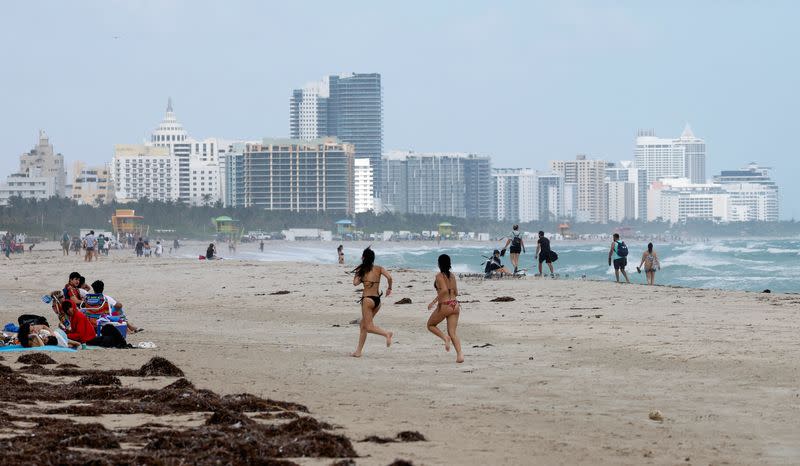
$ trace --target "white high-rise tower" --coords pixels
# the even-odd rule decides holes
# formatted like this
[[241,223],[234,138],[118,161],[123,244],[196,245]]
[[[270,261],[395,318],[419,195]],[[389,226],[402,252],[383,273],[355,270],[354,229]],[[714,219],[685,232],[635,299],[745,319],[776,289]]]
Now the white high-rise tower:
[[688,123],[681,136],[675,139],[668,139],[656,137],[653,131],[639,131],[637,136],[635,153],[636,167],[647,171],[647,182],[651,183],[656,180],[668,178],[689,178],[692,183],[706,183],[706,149],[705,142],[694,135]]

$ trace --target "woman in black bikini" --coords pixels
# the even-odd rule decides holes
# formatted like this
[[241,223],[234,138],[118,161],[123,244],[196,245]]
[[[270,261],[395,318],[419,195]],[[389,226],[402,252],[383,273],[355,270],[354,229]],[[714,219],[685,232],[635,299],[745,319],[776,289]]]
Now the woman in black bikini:
[[361,264],[353,271],[355,275],[353,281],[354,287],[363,283],[363,291],[361,301],[362,317],[360,325],[360,334],[357,348],[352,357],[361,357],[366,338],[368,333],[378,334],[385,337],[387,347],[391,346],[393,333],[382,329],[373,323],[374,317],[380,309],[381,303],[380,281],[382,276],[386,277],[388,284],[386,296],[390,296],[392,292],[392,277],[383,267],[374,265],[375,255],[372,249],[368,248],[363,251]]
[[[451,259],[447,254],[441,254],[438,259],[438,264],[440,271],[436,276],[434,286],[437,292],[437,296],[428,306],[428,310],[436,309],[429,318],[427,324],[427,329],[445,342],[445,350],[449,352],[451,341],[456,350],[456,363],[463,363],[464,359],[461,346],[460,339],[457,335],[457,327],[460,310],[460,305],[457,300],[458,290],[455,276],[451,272]],[[438,324],[447,319],[447,336],[438,328]]]

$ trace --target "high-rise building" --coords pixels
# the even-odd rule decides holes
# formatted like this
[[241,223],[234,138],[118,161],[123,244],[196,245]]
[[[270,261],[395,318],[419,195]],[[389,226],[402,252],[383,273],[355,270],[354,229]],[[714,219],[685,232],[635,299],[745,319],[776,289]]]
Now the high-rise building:
[[375,210],[373,192],[374,174],[370,159],[364,158],[354,160],[354,205],[355,213],[362,213]]
[[[343,142],[353,144],[356,158],[370,158],[376,180],[383,179],[381,173],[382,166],[381,161],[383,145],[383,114],[381,76],[377,73],[346,73],[346,74],[326,76],[322,81],[308,84],[305,88],[294,90],[290,99],[290,137],[296,139],[313,139],[334,136]],[[373,188],[374,195],[379,195],[381,188],[376,182]]]
[[517,169],[503,168],[492,170],[493,183],[495,196],[494,203],[497,220],[512,222],[527,222],[539,220],[538,189],[538,178],[535,170],[518,168]]
[[[382,203],[385,208],[394,212],[462,217],[481,215],[494,218],[493,213],[491,164],[488,156],[463,153],[418,153],[410,151],[393,151],[384,156],[383,183],[385,187]],[[466,183],[469,176],[470,183]]]
[[[625,220],[646,219],[647,199],[647,192],[648,188],[645,169],[635,168],[633,161],[622,161],[618,164],[608,163],[606,170],[606,176],[608,185],[609,207],[609,220],[620,222]],[[611,183],[617,182],[630,183],[630,185],[616,185],[612,187]]]
[[639,131],[636,139],[635,162],[636,167],[646,170],[648,184],[663,178],[689,178],[694,184],[701,184],[706,182],[706,149],[705,142],[694,135],[688,124],[679,138],[672,139],[657,138],[652,130]]
[[779,188],[770,175],[770,168],[762,167],[755,163],[751,163],[738,170],[723,170],[720,174],[713,177],[714,183],[722,185],[732,196],[732,204],[737,210],[736,216],[743,221],[779,221]]
[[55,191],[54,196],[65,197],[66,174],[63,155],[54,151],[54,148],[44,130],[39,130],[39,142],[30,152],[24,153],[20,156],[20,166],[19,173],[25,175],[37,177],[52,177]]
[[566,212],[565,207],[564,176],[556,172],[538,174],[538,186],[538,219],[545,221],[552,222],[571,217]]
[[79,204],[99,206],[98,205],[109,203],[115,199],[115,194],[112,179],[111,170],[109,164],[90,166],[85,163],[77,160],[73,165],[72,171],[73,175],[71,198]]
[[18,197],[28,199],[46,200],[56,195],[56,186],[54,177],[50,176],[39,176],[40,170],[37,168],[26,173],[15,173],[8,176],[3,184],[0,184],[0,205],[7,205],[12,197]]
[[169,98],[164,118],[157,128],[153,131],[150,138],[149,145],[157,147],[164,147],[168,149],[169,153],[175,156],[178,162],[176,177],[178,182],[178,196],[176,201],[189,204],[191,196],[191,149],[192,145],[187,132],[181,123],[177,121],[173,108],[171,98]]
[[312,140],[280,139],[266,139],[256,144],[246,143],[240,156],[234,152],[226,156],[228,170],[227,181],[228,203],[235,207],[259,207],[267,210],[301,212],[336,212],[347,215],[352,214],[354,209],[354,167],[353,146],[339,141],[335,137]]
[[154,201],[173,202],[179,200],[179,159],[166,147],[159,147],[147,145],[116,145],[114,158],[112,164],[112,176],[116,200],[122,203],[139,200],[145,198]]
[[607,163],[601,160],[588,160],[585,155],[578,155],[575,160],[559,161],[550,161],[550,169],[564,176],[564,183],[575,183],[577,187],[577,210],[575,218],[580,222],[603,223],[608,221],[607,194],[605,180],[605,171]]

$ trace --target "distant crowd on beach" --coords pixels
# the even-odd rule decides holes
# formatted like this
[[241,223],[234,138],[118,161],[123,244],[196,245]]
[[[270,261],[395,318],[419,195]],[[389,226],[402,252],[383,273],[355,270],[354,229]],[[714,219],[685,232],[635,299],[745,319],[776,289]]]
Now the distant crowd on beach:
[[[76,256],[83,251],[85,261],[98,260],[101,255],[108,256],[110,249],[132,249],[136,256],[148,258],[152,256],[161,257],[164,253],[164,247],[160,238],[152,245],[149,239],[135,236],[131,234],[123,235],[119,240],[101,233],[96,235],[92,229],[83,238],[78,235],[72,237],[65,231],[62,236],[60,242],[62,253],[66,256],[73,252]],[[178,239],[174,239],[169,254],[181,247]]]

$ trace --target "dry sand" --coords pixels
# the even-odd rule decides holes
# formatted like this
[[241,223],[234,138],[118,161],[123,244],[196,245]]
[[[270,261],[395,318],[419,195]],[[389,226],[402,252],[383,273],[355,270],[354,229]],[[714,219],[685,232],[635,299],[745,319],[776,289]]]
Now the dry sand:
[[[197,386],[224,393],[248,392],[307,405],[317,418],[343,427],[342,432],[356,440],[369,435],[392,436],[403,430],[420,430],[430,442],[385,444],[355,443],[359,464],[386,465],[398,457],[422,464],[799,464],[800,454],[800,296],[620,285],[609,283],[540,279],[489,281],[464,279],[459,283],[464,303],[459,327],[467,361],[460,365],[425,328],[427,302],[433,297],[431,272],[395,271],[395,295],[386,302],[375,322],[395,333],[395,344],[387,350],[382,338],[370,334],[363,359],[348,357],[357,342],[358,327],[348,323],[361,315],[351,277],[339,266],[228,261],[208,262],[170,258],[135,259],[128,251],[113,251],[111,257],[87,265],[75,255],[65,259],[44,245],[39,251],[0,261],[0,322],[10,322],[23,313],[51,314],[38,297],[63,286],[70,271],[105,280],[107,293],[124,303],[131,321],[147,330],[128,341],[155,341],[158,349],[121,351],[113,350],[50,354],[59,362],[77,362],[83,367],[136,368],[157,354],[177,364]],[[651,410],[661,410],[663,423],[648,419]],[[498,296],[514,296],[515,302],[491,303]],[[409,297],[414,305],[393,305],[396,300]],[[329,464],[309,459],[304,464]],[[269,295],[285,289],[289,294]]]

